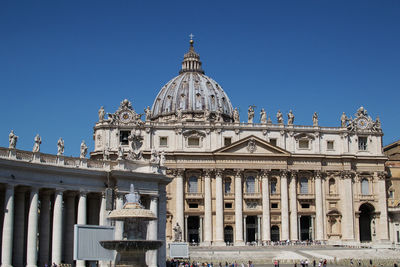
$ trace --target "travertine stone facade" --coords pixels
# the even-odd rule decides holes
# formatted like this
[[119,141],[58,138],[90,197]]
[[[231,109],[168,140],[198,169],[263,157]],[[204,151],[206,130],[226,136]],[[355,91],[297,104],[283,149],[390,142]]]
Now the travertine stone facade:
[[158,160],[169,169],[169,173],[174,179],[167,187],[167,211],[166,232],[168,241],[174,241],[173,227],[178,223],[183,229],[183,240],[207,246],[233,244],[238,246],[248,244],[267,244],[273,241],[286,240],[296,241],[312,240],[353,244],[361,242],[383,243],[389,241],[385,163],[387,158],[382,152],[382,134],[379,117],[374,121],[362,106],[352,119],[338,112],[339,127],[319,127],[317,112],[312,117],[312,126],[296,125],[294,112],[289,112],[287,125],[280,110],[276,115],[278,123],[273,123],[267,109],[261,111],[260,124],[255,116],[254,107],[249,106],[247,123],[240,122],[238,108],[233,108],[226,93],[219,84],[204,74],[199,55],[194,51],[192,39],[189,51],[185,56],[180,74],[162,87],[151,108],[146,108],[144,122],[128,100],[124,100],[118,110],[107,119],[101,120],[94,127],[95,150],[92,154],[93,158],[108,156],[115,158],[121,152],[127,157]]

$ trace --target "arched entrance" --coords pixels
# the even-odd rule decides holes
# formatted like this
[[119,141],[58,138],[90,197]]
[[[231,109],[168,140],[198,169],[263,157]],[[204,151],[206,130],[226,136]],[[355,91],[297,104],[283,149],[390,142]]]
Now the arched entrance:
[[359,224],[360,242],[368,242],[372,241],[371,228],[371,223],[373,218],[374,208],[371,204],[367,203],[360,205],[359,211],[360,213],[359,220]]
[[271,241],[277,242],[275,241],[280,241],[280,238],[279,227],[275,225],[271,227]]
[[188,242],[195,243],[199,243],[199,233],[200,221],[198,216],[189,216],[187,220],[188,234]]
[[311,232],[311,216],[301,216],[300,219],[300,240],[303,241],[310,240],[312,239]]
[[224,239],[225,243],[233,243],[233,230],[232,226],[225,226],[224,231]]

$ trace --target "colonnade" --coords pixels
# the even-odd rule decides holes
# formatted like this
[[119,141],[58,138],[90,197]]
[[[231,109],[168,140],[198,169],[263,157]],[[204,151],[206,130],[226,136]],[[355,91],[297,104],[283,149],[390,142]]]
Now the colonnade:
[[[4,195],[4,211],[1,246],[1,267],[22,266],[32,267],[65,263],[73,264],[73,229],[75,224],[109,225],[111,222],[107,220],[106,201],[104,194],[98,192],[78,191],[69,191],[59,188],[51,189],[8,184],[5,188]],[[158,220],[149,223],[147,238],[158,240]],[[115,222],[115,238],[122,239],[123,231],[123,222]],[[152,196],[149,205],[154,214],[158,215],[158,196]],[[157,250],[149,252],[149,266],[157,267]],[[116,208],[120,210],[123,206],[123,195],[119,194],[116,199]],[[85,266],[85,261],[77,260],[76,266]],[[100,264],[105,266],[105,261]]]
[[[267,243],[271,241],[270,180],[272,173],[275,177],[278,173],[280,181],[280,212],[281,232],[280,239],[295,241],[299,239],[299,217],[297,209],[298,200],[297,197],[297,179],[299,172],[283,170],[275,171],[263,170],[258,172],[261,184],[261,214],[257,214],[257,222],[258,236],[260,241]],[[220,169],[207,169],[203,171],[204,185],[204,215],[200,217],[200,232],[203,245],[224,245],[224,195],[223,186],[224,170]],[[235,218],[234,245],[240,246],[245,244],[246,239],[245,232],[246,215],[243,206],[243,183],[246,170],[241,169],[239,170],[228,170],[234,179],[234,208]],[[313,172],[315,199],[315,240],[324,240],[323,200],[322,181],[321,172],[315,171]],[[187,224],[185,221],[185,192],[184,188],[185,174],[185,169],[179,169],[175,171],[176,199],[176,207],[175,222],[183,227],[183,237],[188,238],[187,231]],[[213,220],[212,201],[213,197],[215,198],[215,225],[212,224]],[[212,173],[214,173],[215,183],[215,196],[212,195]],[[213,231],[215,234],[213,240]]]

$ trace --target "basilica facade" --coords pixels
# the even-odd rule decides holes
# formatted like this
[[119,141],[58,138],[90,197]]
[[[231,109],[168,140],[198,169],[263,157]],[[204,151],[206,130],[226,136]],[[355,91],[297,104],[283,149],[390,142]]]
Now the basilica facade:
[[[166,237],[168,242],[184,241],[205,246],[233,245],[238,246],[249,244],[261,245],[279,241],[315,241],[333,244],[386,243],[389,239],[385,162],[387,158],[382,152],[382,133],[379,118],[372,119],[365,108],[360,107],[352,118],[338,113],[338,126],[332,127],[319,126],[317,112],[310,116],[311,125],[295,125],[295,114],[291,111],[285,116],[280,111],[271,119],[262,108],[259,120],[255,118],[254,108],[250,105],[245,123],[240,121],[238,109],[233,107],[227,94],[217,82],[204,74],[199,54],[195,50],[191,39],[189,50],[185,55],[179,75],[168,82],[158,93],[151,108],[145,108],[143,120],[130,101],[124,100],[117,111],[105,117],[106,112],[102,107],[99,111],[99,119],[94,128],[95,150],[90,154],[93,159],[108,157],[115,160],[119,155],[134,160],[146,159],[166,167],[173,180],[167,187],[167,206]],[[183,235],[176,235],[177,230]]]

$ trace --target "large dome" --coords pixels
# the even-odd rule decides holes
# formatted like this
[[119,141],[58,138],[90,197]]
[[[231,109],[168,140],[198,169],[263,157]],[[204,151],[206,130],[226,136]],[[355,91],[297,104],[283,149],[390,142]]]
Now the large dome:
[[199,55],[194,51],[193,42],[191,39],[189,52],[185,54],[182,64],[182,68],[179,75],[168,82],[159,92],[152,106],[152,120],[161,119],[166,120],[175,119],[179,112],[187,120],[195,120],[204,119],[204,115],[208,110],[211,120],[219,111],[224,121],[232,121],[233,111],[232,105],[227,95],[218,83],[209,77],[205,75],[201,67],[201,63]]

